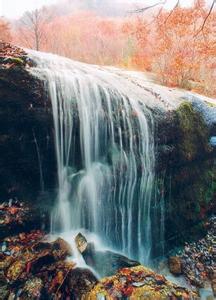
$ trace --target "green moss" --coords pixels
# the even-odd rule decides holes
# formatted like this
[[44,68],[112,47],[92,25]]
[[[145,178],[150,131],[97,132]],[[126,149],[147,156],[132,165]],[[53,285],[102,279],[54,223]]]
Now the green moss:
[[212,102],[205,101],[206,104],[211,107],[216,107],[216,103],[212,103]]
[[[187,165],[181,167],[175,174],[172,179],[172,209],[172,214],[181,216],[183,222],[185,222],[184,219],[191,220],[195,222],[199,220],[202,214],[202,210],[207,211],[216,194],[216,160],[212,159],[205,161],[192,162]],[[187,174],[187,176],[183,177],[182,174]]]
[[204,152],[209,152],[210,150],[208,139],[208,129],[203,119],[203,118],[199,112],[195,111],[191,103],[184,101],[176,111],[179,125],[179,138],[178,136],[179,141],[178,146],[179,144],[179,154],[182,160],[187,160],[191,161]]
[[9,63],[15,63],[17,65],[24,65],[25,63],[23,59],[16,57],[10,57],[6,59],[6,62]]

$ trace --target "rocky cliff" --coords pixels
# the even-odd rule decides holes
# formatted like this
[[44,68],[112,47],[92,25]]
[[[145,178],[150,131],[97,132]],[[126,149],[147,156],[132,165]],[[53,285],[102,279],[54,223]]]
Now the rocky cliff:
[[0,164],[0,171],[1,177],[0,191],[2,202],[5,198],[16,197],[33,201],[42,193],[44,184],[47,190],[52,189],[55,185],[55,179],[56,167],[52,132],[53,128],[53,124],[50,101],[48,103],[43,87],[43,83],[37,79],[32,77],[28,71],[31,67],[33,63],[24,51],[18,48],[2,43],[0,53],[0,153],[1,157]]
[[[155,103],[151,106],[151,98],[147,104],[153,113],[155,121],[156,160],[158,205],[165,203],[165,238],[168,248],[186,240],[190,236],[194,237],[203,231],[202,222],[208,213],[215,209],[216,184],[216,173],[214,140],[216,119],[215,114],[214,101],[191,94],[186,95],[184,91],[177,91],[149,83],[142,89],[145,93],[147,89],[154,97]],[[53,121],[51,103],[45,92],[43,82],[33,76],[30,71],[34,63],[25,51],[7,44],[0,44],[0,153],[1,157],[0,164],[0,192],[2,200],[13,197],[43,204],[54,198],[56,183],[56,162],[54,146]]]

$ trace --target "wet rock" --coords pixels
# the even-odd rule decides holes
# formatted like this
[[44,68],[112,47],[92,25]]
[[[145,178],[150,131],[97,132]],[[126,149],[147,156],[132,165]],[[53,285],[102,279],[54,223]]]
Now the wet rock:
[[[56,260],[56,258],[54,254],[50,251],[44,251],[41,253],[35,253],[34,258],[33,258],[26,263],[26,272],[29,273],[36,274],[41,270],[42,266],[47,266],[53,264]],[[65,258],[64,256],[63,260]]]
[[191,292],[184,288],[178,286],[168,281],[167,281],[165,277],[155,273],[153,271],[142,266],[130,268],[125,268],[116,273],[114,276],[101,279],[100,281],[93,289],[88,295],[89,299],[93,300],[104,299],[150,299],[154,300],[175,299],[198,299],[198,295],[194,292]]
[[213,279],[211,283],[213,293],[216,298],[216,279]]
[[36,277],[32,279],[27,281],[26,282],[24,286],[23,292],[27,294],[30,299],[39,299],[41,295],[41,291],[43,286],[43,283],[41,279]]
[[187,242],[181,255],[182,267],[182,273],[191,284],[198,287],[204,287],[205,283],[211,281],[213,289],[215,288],[215,280],[214,282],[215,274],[215,248],[216,222],[216,216],[211,217],[206,226],[208,230],[206,236],[196,242],[189,244]]
[[[79,288],[83,293],[90,290],[95,282],[95,276],[89,271],[84,271],[83,275],[71,273],[75,266],[74,262],[67,262],[66,260],[67,256],[71,255],[71,249],[69,244],[61,238],[56,239],[54,242],[46,242],[44,233],[37,231],[33,231],[29,233],[21,233],[15,236],[5,238],[2,243],[5,252],[0,253],[0,264],[1,268],[0,273],[0,283],[3,288],[2,293],[8,294],[8,299],[36,300],[61,299],[69,299],[70,293],[73,294],[73,290],[71,290],[70,285],[76,287],[75,280],[83,283]],[[72,281],[68,281],[70,277]]]
[[80,233],[78,233],[78,234],[75,238],[76,245],[78,249],[81,254],[85,251],[88,245],[88,243],[85,237]]
[[[1,181],[0,194],[7,198],[13,193],[21,198],[30,199],[32,202],[39,198],[41,189],[40,180],[40,175],[36,145],[36,140],[41,156],[41,160],[43,177],[48,194],[55,189],[57,176],[53,129],[53,120],[51,103],[46,94],[43,82],[31,75],[31,66],[36,65],[22,49],[2,42],[0,48],[0,153],[1,157],[0,166]],[[195,221],[201,225],[199,210],[200,203],[194,195],[195,190],[203,190],[203,194],[207,195],[211,187],[210,181],[212,174],[203,176],[199,175],[204,173],[200,163],[214,154],[209,152],[209,136],[215,136],[215,131],[208,135],[208,128],[203,124],[202,115],[193,109],[193,105],[189,105],[186,100],[178,110],[163,112],[158,108],[150,108],[153,114],[155,123],[155,136],[157,147],[156,169],[167,174],[164,184],[163,193],[170,201],[171,211],[166,213],[171,217],[165,219],[168,229],[165,235],[173,247],[173,243],[184,242],[187,231]],[[194,173],[189,176],[194,179],[193,183],[183,176],[178,176],[179,168],[186,165]],[[76,155],[77,166],[81,165],[80,159]],[[205,210],[210,206],[205,200]],[[209,174],[209,168],[205,167],[204,171]],[[181,242],[178,234],[186,230],[181,236]],[[48,195],[46,200],[55,198]],[[148,91],[155,97],[155,92]],[[158,242],[157,236],[153,244]],[[47,201],[40,201],[41,205]],[[199,200],[204,199],[201,195]],[[158,254],[157,249],[153,250]]]
[[7,286],[0,285],[1,286],[0,291],[0,299],[4,300],[8,299],[9,294],[10,292]]
[[181,275],[182,273],[182,265],[181,258],[177,256],[171,256],[170,258],[169,256],[169,260],[168,263],[170,272],[175,275]]
[[[20,199],[28,199],[32,204],[41,194],[42,185],[41,187],[40,174],[36,142],[38,146],[41,157],[43,179],[48,190],[55,187],[56,177],[56,164],[54,142],[52,131],[53,127],[51,104],[47,98],[44,88],[43,82],[36,78],[34,78],[30,72],[30,67],[36,64],[29,58],[26,52],[22,49],[6,43],[1,43],[0,48],[0,153],[1,157],[0,164],[0,178],[1,184],[0,186],[1,202],[14,196]],[[46,200],[50,199],[48,194]],[[42,201],[39,203],[43,204],[46,202]]]
[[4,273],[1,270],[0,272],[0,299],[7,299],[7,295],[8,296],[10,291],[7,283],[8,283]]
[[13,263],[12,264],[8,269],[6,273],[6,275],[7,279],[11,282],[15,281],[19,278],[20,278],[23,273],[24,272],[26,268],[26,264],[25,261],[19,260],[18,260]]
[[213,270],[213,273],[211,277],[211,285],[214,296],[216,297],[216,270]]
[[120,254],[110,251],[98,251],[93,243],[88,243],[85,237],[80,233],[76,237],[75,241],[76,240],[77,247],[81,253],[87,265],[88,265],[94,269],[99,275],[103,277],[106,276],[110,276],[114,274],[120,269],[127,267],[132,267],[140,265],[140,263],[136,261],[130,259]]
[[67,284],[71,292],[71,298],[69,299],[81,299],[91,291],[98,282],[98,281],[95,275],[88,269],[74,268],[76,269],[71,270],[68,276],[67,280]]
[[70,246],[66,241],[61,238],[58,238],[57,240],[52,243],[52,252],[55,258],[57,259],[61,258],[62,259],[72,255],[72,250]]
[[[43,224],[48,222],[48,215],[44,215],[41,211],[35,208],[31,208],[27,205],[17,200],[10,199],[9,201],[0,204],[0,240],[7,236],[14,235],[18,233],[28,232],[35,229],[40,229],[43,225]],[[7,245],[0,244],[1,251],[4,252],[3,246],[4,248]]]

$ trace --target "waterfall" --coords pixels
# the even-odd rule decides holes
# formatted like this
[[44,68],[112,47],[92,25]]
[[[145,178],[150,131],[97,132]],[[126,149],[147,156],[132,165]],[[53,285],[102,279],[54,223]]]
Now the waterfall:
[[58,197],[52,213],[52,227],[55,232],[83,228],[99,236],[105,243],[131,257],[139,259],[144,263],[148,264],[150,259],[153,239],[152,230],[152,200],[154,196],[154,169],[155,165],[154,132],[154,123],[152,115],[144,102],[151,96],[135,84],[137,78],[131,78],[126,72],[123,76],[118,69],[87,65],[49,54],[30,52],[30,55],[37,65],[31,68],[31,72],[43,80],[52,104],[55,134],[55,140],[58,174]]

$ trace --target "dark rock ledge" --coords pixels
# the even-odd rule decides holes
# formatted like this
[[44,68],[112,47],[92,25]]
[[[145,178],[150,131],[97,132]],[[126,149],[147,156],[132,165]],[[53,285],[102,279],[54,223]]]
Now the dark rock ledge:
[[94,247],[87,242],[85,238],[81,235],[77,236],[76,240],[78,247],[86,261],[91,267],[95,267],[99,270],[103,270],[103,274],[111,276],[99,280],[91,270],[87,268],[79,268],[73,261],[73,251],[68,243],[61,238],[51,241],[49,239],[41,229],[42,223],[36,222],[34,230],[30,230],[26,216],[28,214],[32,215],[31,209],[23,204],[20,205],[16,204],[6,203],[0,207],[0,212],[4,212],[7,217],[1,222],[8,223],[15,222],[14,217],[15,210],[17,213],[16,221],[18,225],[22,223],[22,228],[18,227],[16,236],[12,232],[8,232],[9,236],[0,239],[0,300],[7,300],[15,299],[26,300],[34,300],[65,299],[69,300],[96,299],[125,299],[126,296],[130,299],[139,299],[139,297],[148,297],[148,299],[194,299],[198,297],[196,292],[190,292],[186,289],[173,284],[166,280],[164,276],[159,275],[135,262],[121,255],[110,251],[100,252],[96,251]]

